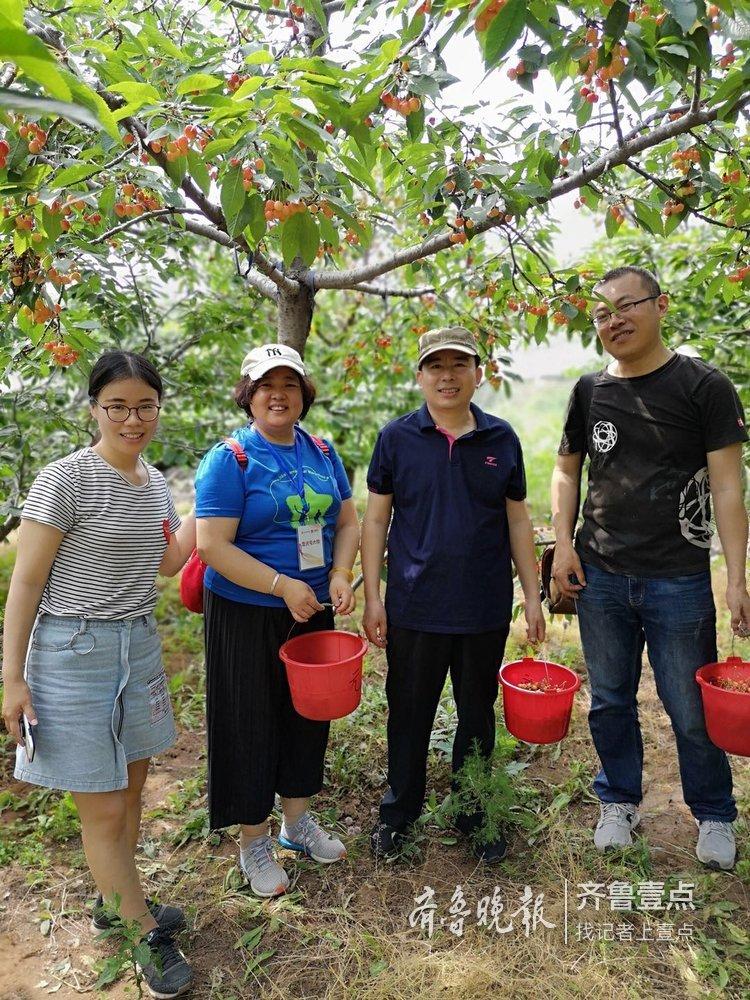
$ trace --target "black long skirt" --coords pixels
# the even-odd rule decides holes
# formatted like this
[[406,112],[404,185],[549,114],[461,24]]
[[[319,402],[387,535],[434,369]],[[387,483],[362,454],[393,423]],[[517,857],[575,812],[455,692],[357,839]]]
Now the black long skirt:
[[233,602],[206,589],[204,593],[204,631],[206,654],[206,696],[208,759],[208,798],[210,827],[216,829],[236,824],[255,825],[264,821],[273,809],[275,794],[295,798],[309,797],[322,790],[324,762],[330,723],[304,719],[293,707],[284,666],[277,652],[290,635],[334,628],[332,610],[321,611],[304,624],[295,623],[287,608],[273,608]]

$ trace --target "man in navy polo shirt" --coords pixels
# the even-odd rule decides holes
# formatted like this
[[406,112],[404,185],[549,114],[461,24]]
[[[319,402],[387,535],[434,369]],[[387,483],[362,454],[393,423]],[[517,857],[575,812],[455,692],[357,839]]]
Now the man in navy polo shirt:
[[[385,425],[378,438],[368,472],[369,499],[362,530],[362,563],[365,586],[364,628],[369,639],[387,652],[388,744],[388,783],[371,841],[375,854],[396,854],[405,831],[419,817],[424,800],[429,739],[441,692],[450,669],[458,716],[452,763],[454,774],[477,743],[483,756],[491,757],[495,736],[494,704],[498,691],[497,676],[509,630],[513,592],[511,557],[515,563],[524,594],[528,639],[541,642],[546,631],[539,596],[532,527],[525,502],[526,488],[521,444],[508,422],[487,414],[470,402],[482,376],[476,344],[469,330],[454,327],[431,331],[420,337],[417,381],[426,400],[421,408]],[[489,863],[503,859],[507,847],[503,838],[475,848],[478,856]],[[380,598],[380,573],[387,542],[388,556],[386,604]],[[482,821],[482,815],[462,816],[458,826],[469,835]]]

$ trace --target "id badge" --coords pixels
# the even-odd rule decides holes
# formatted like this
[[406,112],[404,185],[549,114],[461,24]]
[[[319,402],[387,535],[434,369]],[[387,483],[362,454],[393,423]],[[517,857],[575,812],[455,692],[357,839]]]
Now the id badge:
[[297,530],[297,540],[299,567],[300,571],[309,570],[325,566],[323,540],[323,530],[321,525],[317,524],[301,525]]

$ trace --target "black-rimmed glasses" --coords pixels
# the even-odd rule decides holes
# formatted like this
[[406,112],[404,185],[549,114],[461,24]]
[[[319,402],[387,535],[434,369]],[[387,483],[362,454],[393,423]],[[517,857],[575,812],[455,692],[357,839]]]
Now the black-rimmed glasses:
[[595,312],[592,316],[594,324],[598,327],[604,327],[610,323],[613,315],[625,315],[630,312],[638,305],[644,302],[659,298],[661,293],[636,300],[624,303],[616,307],[613,311],[607,310],[602,310]]
[[123,404],[117,404],[103,405],[94,400],[93,402],[107,413],[108,418],[112,421],[120,423],[127,421],[131,413],[135,412],[139,420],[143,422],[152,422],[158,418],[161,406],[156,404],[141,404],[135,407],[129,407]]

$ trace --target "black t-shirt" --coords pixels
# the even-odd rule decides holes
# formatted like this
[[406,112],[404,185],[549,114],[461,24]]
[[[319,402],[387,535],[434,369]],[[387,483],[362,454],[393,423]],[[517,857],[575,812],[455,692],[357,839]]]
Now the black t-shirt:
[[589,453],[588,488],[583,508],[583,522],[575,540],[580,557],[605,571],[632,576],[669,577],[701,572],[708,569],[712,533],[707,453],[748,439],[742,406],[732,383],[721,371],[699,360],[675,353],[662,367],[642,377],[618,378],[603,371],[594,376],[587,422],[580,379],[571,392],[559,454]]

